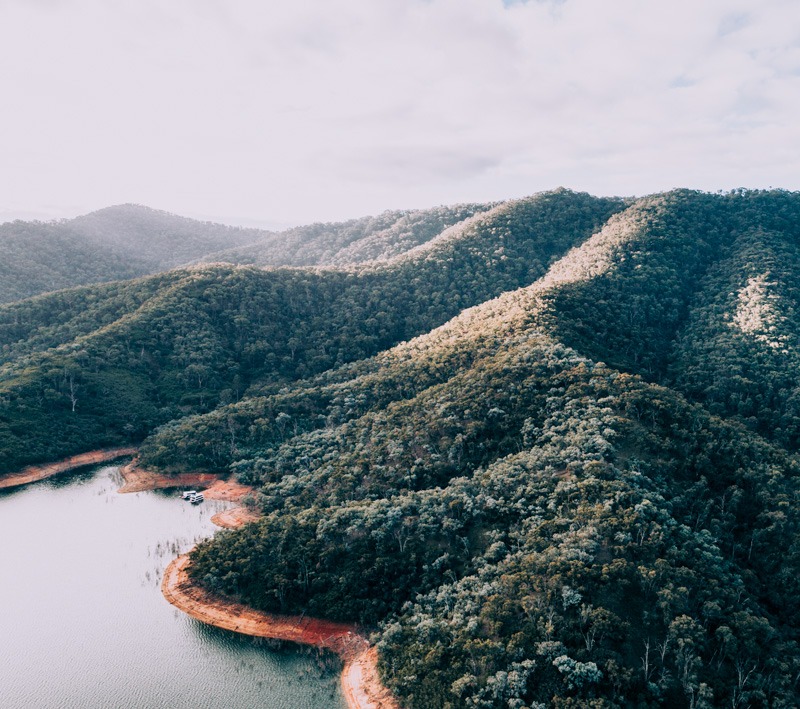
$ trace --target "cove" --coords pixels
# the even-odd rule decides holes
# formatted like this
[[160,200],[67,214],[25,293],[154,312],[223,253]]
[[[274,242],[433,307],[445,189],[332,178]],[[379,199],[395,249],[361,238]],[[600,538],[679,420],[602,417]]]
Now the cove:
[[121,480],[117,466],[102,466],[0,493],[0,706],[24,709],[140,707],[209,708],[339,709],[344,706],[338,679],[340,666],[336,659],[310,650],[282,647],[276,650],[273,643],[206,626],[170,606],[161,595],[160,584],[164,568],[173,559],[216,530],[210,516],[232,505],[209,500],[197,507],[184,502],[174,493],[152,492],[117,495]]

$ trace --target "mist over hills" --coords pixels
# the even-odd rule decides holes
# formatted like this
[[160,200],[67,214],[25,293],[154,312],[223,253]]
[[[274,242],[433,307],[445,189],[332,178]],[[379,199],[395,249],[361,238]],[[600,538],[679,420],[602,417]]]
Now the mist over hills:
[[[141,440],[141,464],[154,469],[231,471],[258,490],[251,503],[265,515],[259,522],[217,536],[197,548],[191,573],[201,584],[260,608],[359,622],[376,631],[384,679],[406,707],[471,707],[796,706],[800,673],[800,537],[798,533],[800,417],[797,347],[800,328],[800,194],[775,190],[709,194],[683,190],[626,201],[557,190],[516,201],[405,213],[289,232],[287,258],[326,268],[270,268],[206,263],[149,277],[38,296],[0,307],[0,465],[4,471],[98,446]],[[269,234],[256,243],[223,252],[223,258],[271,265],[279,246]]]
[[210,251],[250,242],[262,236],[263,232],[195,221],[137,205],[126,204],[107,208],[74,219],[49,222],[8,222],[0,225],[0,302],[9,302],[41,293],[79,285],[125,279],[166,270],[199,258]]

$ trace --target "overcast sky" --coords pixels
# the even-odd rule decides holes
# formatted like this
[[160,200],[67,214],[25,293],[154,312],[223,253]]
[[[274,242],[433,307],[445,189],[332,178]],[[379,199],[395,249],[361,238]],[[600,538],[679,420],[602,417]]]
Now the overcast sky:
[[743,186],[800,189],[800,2],[793,0],[293,0],[0,0],[0,218],[70,216],[112,204],[135,202],[190,216],[240,223],[297,223],[353,217],[385,210],[520,196],[562,185],[600,195],[635,195],[682,186],[713,190]]

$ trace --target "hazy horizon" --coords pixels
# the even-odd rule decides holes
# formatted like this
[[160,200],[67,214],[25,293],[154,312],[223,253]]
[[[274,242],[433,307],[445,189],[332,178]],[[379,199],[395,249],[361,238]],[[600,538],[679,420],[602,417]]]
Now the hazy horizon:
[[[64,213],[56,212],[52,213],[31,211],[17,213],[0,210],[0,225],[18,220],[25,221],[55,222],[72,219],[105,209],[133,205],[202,222],[209,222],[223,225],[272,231],[281,231],[318,222],[342,222],[372,216],[376,216],[383,212],[423,210],[459,204],[467,204],[466,200],[460,200],[449,204],[436,204],[388,207],[384,210],[355,214],[335,219],[324,219],[290,222],[280,222],[234,215],[228,216],[183,213],[150,205],[128,202],[105,205],[86,211],[68,211]],[[700,192],[713,193],[731,192],[741,188],[735,187],[721,188],[714,190],[706,190],[678,185],[662,191],[644,194],[591,194],[595,197],[608,198],[618,197],[624,199],[637,200],[653,194],[665,193],[678,189],[695,189]],[[487,204],[493,201],[509,201],[559,189],[566,189],[578,192],[587,192],[583,190],[577,190],[565,185],[560,185],[527,194],[515,195],[501,200],[475,200],[475,203]],[[766,189],[783,190],[788,189],[778,185],[771,185]],[[794,192],[799,190],[787,190]]]

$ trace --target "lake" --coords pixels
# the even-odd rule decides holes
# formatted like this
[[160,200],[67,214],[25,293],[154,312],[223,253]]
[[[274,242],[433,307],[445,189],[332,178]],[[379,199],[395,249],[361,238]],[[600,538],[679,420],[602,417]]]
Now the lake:
[[175,492],[150,492],[121,495],[116,492],[121,482],[118,466],[105,466],[60,476],[0,494],[0,706],[10,709],[88,709],[149,708],[192,709],[218,707],[228,709],[342,709],[344,705],[339,686],[340,662],[331,655],[242,636],[201,624],[172,607],[160,594],[161,574],[169,561],[215,531],[210,516],[231,504],[209,501],[193,507]]

